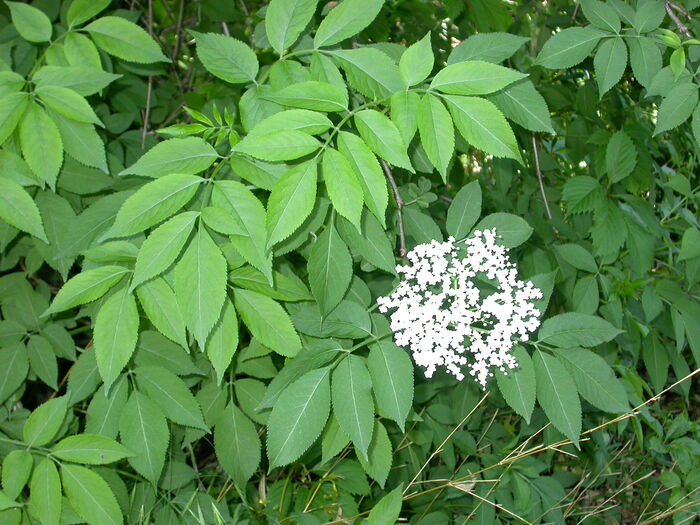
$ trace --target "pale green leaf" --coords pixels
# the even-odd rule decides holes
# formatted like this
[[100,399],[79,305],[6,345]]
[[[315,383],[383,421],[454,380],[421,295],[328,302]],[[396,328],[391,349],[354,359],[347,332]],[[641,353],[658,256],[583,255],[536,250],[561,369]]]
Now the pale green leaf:
[[44,241],[49,242],[45,233],[40,213],[34,201],[22,186],[16,182],[5,177],[0,177],[0,219],[1,219],[20,230],[27,232]]
[[109,6],[111,0],[73,0],[70,5],[67,12],[66,17],[69,27],[73,27],[79,25],[92,18]]
[[268,420],[267,443],[267,453],[270,465],[270,469],[288,464],[294,461],[313,444],[321,433],[328,418],[330,407],[329,367],[308,372],[286,388],[275,404]]
[[396,263],[392,244],[382,226],[375,217],[364,212],[361,224],[362,227],[361,232],[347,221],[343,219],[337,220],[337,226],[341,236],[351,250],[359,253],[369,263],[391,274],[396,275]]
[[205,344],[208,336],[219,318],[226,296],[226,279],[227,263],[219,248],[204,228],[200,226],[198,231],[191,241],[187,249],[175,268],[175,294],[184,320],[197,341],[201,350],[205,350]]
[[9,7],[14,27],[22,38],[30,42],[46,42],[51,39],[52,31],[52,25],[50,19],[38,8],[25,3],[5,1],[5,4]]
[[368,518],[368,525],[386,525],[396,523],[399,517],[402,505],[402,496],[403,482],[399,486],[384,496],[374,506],[370,512]]
[[312,245],[307,266],[311,291],[319,305],[321,313],[324,317],[337,306],[344,296],[350,284],[352,276],[352,259],[346,245],[338,234],[334,226],[330,223]]
[[52,86],[67,87],[84,96],[90,95],[98,92],[115,80],[121,77],[121,75],[106,72],[92,67],[80,66],[44,66],[37,71],[33,78],[36,83],[37,87]]
[[11,499],[16,499],[20,494],[29,480],[34,461],[31,453],[27,450],[15,449],[6,454],[2,462],[2,487],[4,495]]
[[108,265],[85,271],[80,273],[66,282],[55,297],[51,305],[44,315],[61,312],[70,308],[93,301],[102,296],[120,281],[121,281],[125,274],[131,272],[126,268],[114,265]]
[[612,135],[607,145],[606,152],[606,168],[608,177],[611,183],[617,182],[629,176],[633,171],[637,163],[637,152],[634,144],[627,134],[623,131],[618,131]]
[[[105,145],[96,130],[94,125],[71,120],[53,111],[49,110],[49,115],[58,128],[65,152],[79,162],[87,166],[97,168],[105,173],[109,172],[106,158]],[[69,165],[70,159],[66,158],[64,164],[63,170],[65,171]]]
[[350,162],[343,154],[332,148],[327,148],[324,153],[322,163],[322,173],[328,194],[335,210],[342,216],[346,218],[359,229],[363,203],[363,193],[362,186]]
[[32,371],[40,379],[54,390],[58,390],[58,367],[56,357],[50,342],[41,335],[32,335],[27,344],[27,351]]
[[413,44],[403,53],[399,62],[399,68],[401,76],[406,86],[412,86],[421,83],[429,76],[432,71],[434,63],[434,57],[431,44],[431,35],[429,31],[420,41]]
[[74,465],[62,464],[61,469],[61,478],[64,490],[71,505],[83,520],[90,525],[122,525],[123,521],[122,512],[112,490],[106,481],[95,472],[85,467]]
[[65,438],[56,444],[52,450],[52,455],[62,460],[78,463],[93,465],[99,465],[112,463],[134,455],[122,445],[113,440],[103,436],[87,434],[77,434]]
[[150,37],[146,31],[137,25],[123,18],[114,16],[104,16],[85,26],[84,30],[88,32],[99,48],[116,57],[127,61],[140,63],[169,62],[168,58],[163,54],[158,44]]
[[528,37],[521,36],[510,33],[496,32],[478,33],[470,36],[462,41],[452,49],[447,60],[448,64],[472,60],[479,60],[494,63],[499,63],[510,58],[524,43],[530,40]]
[[497,243],[509,248],[513,248],[522,244],[531,236],[533,229],[525,220],[518,216],[507,213],[498,212],[486,216],[475,226],[475,230],[495,229],[498,236]]
[[531,131],[554,133],[550,117],[550,112],[546,101],[536,89],[531,81],[527,79],[523,79],[508,86],[499,92],[492,94],[489,98],[504,114],[510,120]]
[[133,174],[156,178],[175,173],[192,175],[205,170],[213,164],[218,157],[218,155],[212,146],[199,137],[186,137],[169,139],[159,143],[144,154],[131,166],[121,171],[119,175]]
[[4,346],[0,352],[0,366],[4,372],[0,378],[0,402],[3,402],[23,384],[29,370],[29,363],[25,345],[20,342],[10,345]]
[[449,113],[439,98],[428,94],[422,98],[418,111],[418,128],[423,147],[429,159],[441,174],[444,183],[447,179],[447,168],[454,154],[454,126]]
[[224,303],[221,316],[207,340],[205,349],[209,360],[216,373],[217,379],[220,384],[223,379],[226,371],[231,362],[238,345],[239,337],[238,321],[233,303],[227,298]]
[[396,422],[403,432],[406,419],[413,403],[414,382],[413,365],[407,353],[390,341],[382,341],[372,345],[368,358],[367,364],[372,380],[372,386],[379,414]]
[[53,86],[45,86],[35,90],[36,95],[43,101],[46,106],[65,117],[75,121],[95,124],[103,126],[103,124],[85,98],[74,91],[65,87]]
[[59,129],[51,118],[47,115],[46,111],[37,104],[31,104],[23,116],[19,126],[19,137],[23,156],[34,173],[54,190],[63,159],[63,145]]
[[296,41],[311,19],[316,9],[317,0],[272,0],[267,7],[265,18],[265,28],[267,37],[272,47],[280,55]]
[[307,81],[294,84],[283,88],[278,91],[264,96],[264,99],[286,106],[326,112],[340,112],[346,110],[348,106],[348,96],[346,90],[335,85],[321,81]]
[[331,46],[357,34],[371,23],[377,15],[385,0],[345,0],[333,8],[323,20],[317,30],[314,39],[314,48],[326,47]]
[[209,72],[227,82],[235,84],[240,83],[247,83],[255,80],[259,67],[256,55],[246,44],[232,37],[213,33],[201,33],[194,31],[189,31],[195,38],[198,58]]
[[570,68],[576,65],[585,59],[607,33],[603,32],[590,26],[585,27],[569,27],[555,34],[550,38],[545,43],[537,58],[537,63],[550,69]]
[[367,455],[369,459],[364,459],[361,454],[356,454],[362,467],[368,475],[378,483],[383,489],[390,471],[393,459],[392,454],[392,445],[385,427],[379,420],[375,420],[372,436]]
[[267,347],[284,356],[292,357],[298,353],[301,348],[301,342],[294,328],[288,315],[282,307],[274,300],[258,293],[242,289],[235,289],[234,298],[236,309],[243,321],[254,337]]
[[101,307],[97,315],[94,327],[93,336],[97,363],[100,374],[107,388],[111,386],[128,362],[135,349],[138,333],[139,319],[136,301],[126,288],[122,288],[109,297]]
[[444,93],[459,95],[478,95],[492,93],[501,89],[527,76],[515,70],[487,62],[475,60],[455,63],[444,68],[432,80],[430,87]]
[[563,260],[577,269],[585,271],[594,274],[598,272],[598,266],[592,254],[580,245],[570,243],[568,244],[558,245],[554,246],[555,251]]
[[393,94],[390,100],[391,115],[391,119],[398,129],[405,144],[410,144],[417,130],[417,115],[420,97],[417,93],[406,90]]
[[379,156],[391,164],[404,168],[412,172],[414,171],[409,158],[406,153],[406,146],[395,124],[385,116],[377,111],[373,110],[364,110],[355,114],[354,118],[355,124],[361,136],[367,145]]
[[482,203],[482,192],[481,187],[478,181],[473,181],[461,188],[454,198],[447,211],[446,224],[447,233],[458,240],[465,238],[469,233],[479,217],[481,213]]
[[360,48],[356,49],[341,49],[329,52],[332,56],[336,58],[345,72],[349,85],[368,98],[383,99],[398,91],[405,89],[399,70],[396,64],[389,56],[378,49],[372,48]]
[[186,335],[185,323],[175,293],[165,279],[159,277],[143,284],[135,291],[146,316],[160,333],[184,348],[188,347]]
[[30,484],[30,492],[29,503],[34,513],[43,525],[59,525],[60,521],[62,505],[61,488],[61,483],[57,468],[52,460],[47,457],[42,459],[37,465],[34,470]]
[[268,134],[275,131],[284,130],[297,130],[312,135],[318,135],[324,133],[334,125],[324,114],[318,112],[305,109],[291,109],[276,113],[266,118],[255,126],[248,134],[248,137]]
[[129,386],[125,376],[123,374],[108,391],[104,385],[100,387],[90,401],[86,415],[86,423],[84,431],[88,434],[92,434],[101,436],[111,439],[116,439],[119,432],[119,417],[127,403]]
[[272,162],[291,160],[308,155],[316,151],[322,145],[317,139],[302,131],[290,129],[275,131],[262,135],[250,135],[234,146],[234,151],[246,154],[259,159]]
[[67,396],[63,396],[53,398],[37,407],[31,414],[25,423],[22,430],[23,440],[29,447],[33,446],[38,447],[45,445],[54,439],[60,428],[66,415],[68,406],[68,400]]

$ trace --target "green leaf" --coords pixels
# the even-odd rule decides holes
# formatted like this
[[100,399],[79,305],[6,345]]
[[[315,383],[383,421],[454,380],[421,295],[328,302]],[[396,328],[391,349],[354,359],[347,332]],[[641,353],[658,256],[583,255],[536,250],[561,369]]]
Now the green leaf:
[[391,274],[396,275],[396,263],[392,244],[380,223],[372,216],[366,213],[362,216],[362,233],[355,227],[351,226],[349,222],[343,219],[337,220],[337,225],[341,236],[351,250],[357,252],[369,263]]
[[143,243],[138,253],[133,276],[130,286],[130,291],[143,283],[167,270],[179,255],[188,239],[200,212],[190,211],[181,213],[164,223],[152,232]]
[[108,7],[112,0],[73,0],[70,5],[67,12],[66,17],[69,27],[73,27],[79,25],[92,18]]
[[405,90],[393,94],[390,100],[391,114],[391,119],[399,131],[403,140],[404,144],[410,144],[417,130],[417,114],[420,101],[420,97],[417,93]]
[[65,87],[53,86],[45,86],[35,90],[35,94],[43,101],[45,105],[65,117],[75,121],[100,125],[103,126],[102,122],[97,116],[92,108],[85,98],[74,91]]
[[12,22],[15,28],[22,38],[30,42],[47,42],[51,39],[52,31],[52,24],[48,17],[39,9],[33,6],[23,3],[6,1],[5,4],[9,7],[12,18]]
[[531,358],[527,352],[522,346],[517,345],[512,353],[517,358],[518,368],[506,372],[496,371],[496,377],[498,386],[501,393],[508,404],[512,408],[529,423],[535,405],[536,389],[536,380],[534,367]]
[[310,154],[316,151],[322,145],[317,139],[301,131],[289,129],[291,130],[281,130],[262,135],[250,135],[237,144],[234,148],[234,151],[244,153],[256,158],[267,161],[273,162],[296,159]]
[[418,127],[422,144],[428,157],[433,165],[439,170],[444,183],[447,179],[447,168],[454,154],[454,127],[449,113],[439,98],[428,94],[422,98],[418,111]]
[[84,400],[94,393],[101,382],[96,362],[95,351],[88,349],[81,353],[71,370],[68,380],[68,384],[67,393],[70,397],[71,403],[77,403]]
[[685,261],[700,256],[700,230],[692,225],[684,233],[681,242],[680,251],[678,257],[678,261]]
[[598,272],[598,266],[592,254],[587,250],[581,246],[576,244],[564,244],[555,246],[554,248],[556,252],[563,260],[577,269],[585,271],[594,274]]
[[533,229],[523,218],[508,213],[496,212],[485,217],[473,228],[477,230],[495,229],[498,236],[501,237],[496,241],[507,248],[513,248],[522,244],[531,236]]
[[538,333],[538,341],[562,348],[575,347],[573,346],[593,347],[613,339],[622,332],[605,320],[599,317],[577,313],[564,313],[549,318],[542,323]]
[[698,102],[698,86],[693,83],[684,83],[673,88],[664,98],[658,110],[658,115],[654,132],[654,136],[674,128],[686,121],[690,117]]
[[235,404],[229,403],[223,412],[218,417],[214,432],[214,446],[217,458],[223,469],[232,479],[237,486],[244,487],[259,466],[261,457],[261,443],[254,424],[245,416]]
[[204,179],[198,176],[183,174],[173,174],[148,182],[126,200],[117,214],[114,224],[108,233],[106,237],[124,237],[136,234],[168,218],[177,212],[191,200],[197,191],[199,184],[203,183]]
[[392,465],[392,445],[384,426],[379,420],[375,420],[372,437],[367,454],[369,459],[364,459],[361,454],[356,454],[361,465],[367,474],[379,484],[382,489],[383,489]]
[[314,48],[329,47],[357,34],[369,25],[378,14],[385,0],[345,0],[335,6],[323,20],[317,30],[314,39]]
[[458,240],[465,238],[470,232],[473,226],[481,214],[482,200],[482,191],[478,181],[473,181],[461,188],[454,198],[447,211],[446,224],[447,233]]
[[662,59],[662,55],[657,43],[651,38],[641,36],[636,38],[632,38],[627,41],[629,49],[629,55],[630,63],[634,76],[639,83],[646,88],[650,88],[652,79],[661,69],[663,64]]
[[593,314],[598,310],[599,302],[599,289],[596,276],[591,275],[583,277],[576,281],[573,291],[572,297],[573,311],[585,314]]
[[61,469],[61,476],[63,487],[69,502],[82,519],[90,525],[123,525],[122,513],[112,490],[105,480],[93,471],[81,466],[62,464]]
[[391,419],[397,423],[403,433],[406,419],[413,403],[414,387],[413,365],[407,353],[390,341],[381,341],[372,345],[368,357],[367,364],[372,380],[372,387],[377,403],[377,410],[381,416]]
[[413,240],[415,244],[426,243],[435,240],[442,242],[443,238],[442,232],[437,224],[431,216],[419,210],[417,207],[410,206],[404,208],[404,222],[406,233]]
[[294,461],[314,443],[323,430],[330,411],[330,402],[329,367],[308,372],[287,387],[275,404],[268,420],[267,443],[267,453],[270,465],[270,469],[288,464]]
[[267,7],[265,18],[265,26],[266,34],[271,46],[280,55],[296,41],[313,16],[317,5],[317,0],[272,0]]
[[606,154],[606,168],[609,180],[612,183],[618,182],[630,175],[633,171],[637,163],[637,152],[634,144],[627,134],[623,131],[618,131],[612,135],[607,145]]
[[[82,164],[99,169],[105,173],[109,172],[107,163],[104,143],[96,131],[94,125],[75,121],[68,119],[53,111],[49,111],[49,115],[58,128],[65,152]],[[70,159],[66,159],[64,170],[66,169]]]
[[217,379],[220,384],[223,379],[225,372],[230,364],[238,346],[239,338],[238,321],[233,303],[227,298],[225,301],[220,319],[215,326],[206,343],[206,352],[209,360],[216,373]]
[[188,347],[185,324],[175,293],[167,282],[162,278],[156,278],[139,286],[136,292],[140,303],[147,317],[159,332],[184,348]]
[[148,34],[145,30],[133,23],[123,18],[114,16],[107,16],[98,19],[87,25],[84,30],[88,32],[93,39],[96,45],[106,52],[116,57],[127,61],[140,63],[169,62],[168,58],[163,54],[159,46]]
[[528,37],[519,36],[511,33],[495,32],[490,33],[481,33],[475,34],[461,41],[457,46],[453,48],[448,57],[447,62],[450,65],[459,62],[474,60],[479,60],[494,63],[499,63],[508,59],[526,42],[530,40]]
[[26,349],[24,343],[18,343],[4,347],[0,353],[0,364],[1,368],[4,372],[0,378],[0,402],[3,402],[23,384],[29,370],[29,364]]
[[205,170],[211,166],[219,156],[212,146],[199,137],[186,137],[169,139],[159,143],[144,154],[131,166],[121,171],[119,175],[131,174],[157,178],[174,173],[192,175]]
[[329,224],[312,245],[307,266],[311,291],[319,306],[321,313],[324,317],[337,306],[344,296],[350,284],[352,277],[352,259],[346,245],[338,234],[333,224]]
[[635,29],[640,33],[647,33],[659,27],[665,18],[666,14],[664,2],[648,1],[640,4],[634,16],[633,24]]
[[619,33],[621,26],[620,18],[614,8],[607,4],[597,0],[581,0],[581,7],[586,18],[595,26],[606,31],[614,33]]
[[505,157],[514,159],[522,163],[519,147],[512,130],[502,114],[492,102],[478,97],[467,97],[446,95],[446,99],[456,127],[465,140],[471,145],[496,157]]
[[138,391],[133,391],[121,414],[119,422],[119,429],[121,441],[125,447],[133,452],[134,456],[128,458],[129,464],[140,474],[150,481],[154,486],[157,482],[163,469],[169,438],[169,429],[165,416],[157,405],[147,397]]
[[362,186],[350,162],[343,154],[333,148],[327,148],[324,152],[322,163],[322,173],[328,194],[335,210],[342,216],[346,218],[359,229],[363,203],[363,193]]
[[219,248],[201,225],[175,269],[175,294],[184,319],[187,326],[193,334],[201,350],[205,350],[205,344],[208,336],[219,318],[226,296],[226,279],[227,263]]
[[109,297],[101,307],[97,315],[94,327],[94,342],[96,359],[100,374],[107,388],[111,386],[128,362],[135,348],[138,335],[139,319],[136,301],[126,288],[122,288]]
[[536,379],[537,400],[552,424],[578,447],[582,424],[581,407],[575,382],[569,373],[560,361],[547,353],[536,351],[533,357],[533,362]]
[[622,38],[618,38],[606,40],[598,49],[594,58],[594,68],[601,98],[609,90],[620,81],[627,65],[627,48]]
[[22,432],[24,441],[28,447],[40,447],[47,444],[55,438],[65,418],[68,406],[68,400],[67,396],[53,398],[37,407],[31,414],[25,423]]
[[54,190],[59,171],[63,162],[63,145],[60,133],[55,123],[38,104],[31,104],[25,113],[19,125],[19,137],[23,156],[32,170],[39,178],[47,183]]
[[341,112],[347,110],[348,104],[348,98],[347,91],[335,85],[326,82],[318,81],[307,81],[290,85],[263,97],[263,98],[284,106],[294,107],[318,111],[329,112]]
[[168,419],[178,424],[209,431],[203,419],[200,406],[183,380],[170,371],[158,366],[139,366],[135,371],[137,382],[139,389],[145,392],[149,398],[157,404]]
[[52,460],[47,457],[42,459],[37,465],[33,473],[30,485],[30,493],[29,502],[33,511],[40,522],[44,525],[59,525],[60,521],[62,506],[61,487],[61,483],[57,468]]
[[582,213],[590,211],[598,207],[599,203],[603,202],[603,193],[599,181],[589,176],[576,176],[567,180],[564,185],[562,191],[562,200],[564,205],[569,213]]
[[292,168],[287,172],[276,182],[268,199],[266,221],[267,239],[267,245],[271,246],[284,240],[301,226],[306,218],[310,215],[316,200],[317,182],[317,165],[315,161],[308,161]]
[[431,74],[434,64],[434,57],[431,44],[431,35],[429,31],[421,40],[413,44],[403,53],[399,62],[399,68],[401,76],[406,86],[412,86],[422,82]]
[[24,189],[18,183],[5,177],[0,177],[0,219],[22,231],[25,231],[46,242],[48,241],[43,225],[39,210],[34,201]]
[[318,135],[324,133],[333,126],[332,122],[323,114],[316,111],[312,111],[304,109],[291,109],[276,113],[266,118],[254,127],[247,136],[258,136],[268,134],[275,131],[287,129],[300,131],[312,135]]
[[92,67],[72,66],[44,66],[37,71],[33,78],[36,83],[37,87],[52,86],[67,87],[75,91],[81,95],[86,96],[96,93],[104,88],[123,75],[108,73]]
[[591,351],[580,348],[571,348],[558,351],[557,356],[574,379],[579,393],[583,398],[596,407],[606,412],[619,413],[627,411],[628,407],[627,393],[624,386],[604,359],[600,356]]
[[9,452],[2,461],[2,486],[4,495],[10,499],[16,499],[21,493],[28,481],[33,467],[33,457],[29,451],[20,449],[16,449]]
[[252,291],[241,289],[235,289],[234,300],[237,311],[252,335],[264,345],[282,355],[292,357],[298,353],[301,348],[301,342],[294,328],[288,315],[282,307],[274,300]]
[[553,35],[550,39],[546,41],[536,60],[537,63],[549,69],[560,69],[573,67],[584,60],[606,34],[603,32],[590,26],[585,27],[569,27]]
[[406,153],[406,147],[400,134],[394,123],[385,116],[377,111],[373,110],[364,110],[355,114],[354,118],[355,124],[361,136],[367,145],[379,156],[391,164],[408,170],[414,172],[411,162]]
[[333,411],[342,430],[349,436],[364,459],[368,459],[367,452],[371,441],[374,423],[374,404],[372,396],[372,379],[362,358],[354,355],[349,355],[335,367],[332,376],[332,397]]
[[269,283],[272,283],[272,254],[267,248],[266,214],[264,208],[255,195],[241,183],[234,181],[216,181],[212,196],[212,204],[231,213],[244,228],[246,235],[235,235],[230,238],[233,245],[246,261],[259,270],[267,277]]
[[23,92],[19,93],[13,93],[0,98],[0,144],[4,143],[12,134],[19,123],[29,104],[29,99],[26,93]]
[[527,76],[515,70],[487,62],[474,60],[458,62],[441,69],[432,81],[430,87],[444,93],[456,95],[481,95],[495,92]]
[[507,118],[528,130],[538,132],[545,132],[554,134],[550,117],[550,112],[545,100],[535,88],[532,82],[526,78],[508,86],[499,92],[492,94],[489,98],[503,113]]
[[56,357],[50,342],[41,335],[32,335],[27,344],[27,351],[32,371],[40,379],[54,390],[58,390],[58,369]]
[[384,496],[371,510],[368,517],[368,525],[384,525],[394,523],[398,520],[402,505],[402,496],[403,482],[399,486]]
[[237,236],[246,235],[246,229],[239,219],[227,210],[216,206],[208,206],[202,209],[201,215],[205,225],[214,230],[225,235]]
[[345,72],[349,85],[368,98],[381,99],[388,97],[394,93],[405,89],[399,70],[394,61],[389,56],[378,49],[366,47],[355,49],[329,51],[330,55],[336,58]]
[[[116,439],[119,432],[119,417],[127,403],[129,386],[125,376],[121,375],[112,387],[107,390],[104,385],[100,387],[92,398],[88,407],[86,418],[85,433],[102,436],[109,439]],[[126,456],[132,456],[131,452]]]
[[122,445],[111,439],[99,435],[83,434],[79,434],[66,437],[55,445],[52,450],[52,455],[62,460],[78,463],[93,465],[99,465],[112,463],[134,455]]
[[340,152],[350,164],[362,188],[365,202],[368,208],[377,218],[385,227],[385,213],[388,202],[388,193],[386,181],[380,165],[375,156],[366,144],[356,134],[340,131],[337,136],[337,144]]
[[655,392],[658,393],[663,390],[668,378],[669,358],[668,352],[659,339],[654,334],[650,334],[643,340],[642,352],[644,365],[648,373]]
[[179,376],[202,375],[202,370],[194,364],[186,348],[178,345],[167,339],[156,331],[148,330],[141,332],[138,343],[136,352],[134,357],[134,361],[137,366],[157,366],[165,369]]
[[213,33],[202,33],[190,30],[189,32],[195,37],[198,57],[209,72],[227,82],[234,84],[251,82],[255,80],[259,67],[256,55],[246,44],[232,37]]

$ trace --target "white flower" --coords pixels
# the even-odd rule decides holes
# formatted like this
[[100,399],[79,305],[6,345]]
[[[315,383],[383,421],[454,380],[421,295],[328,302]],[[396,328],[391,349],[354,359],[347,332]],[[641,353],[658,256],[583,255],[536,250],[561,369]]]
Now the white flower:
[[475,231],[473,236],[458,244],[451,236],[444,244],[437,241],[419,245],[407,254],[408,264],[396,267],[402,278],[400,285],[387,297],[380,297],[377,301],[380,313],[394,310],[390,315],[390,324],[396,344],[410,349],[417,365],[425,368],[425,376],[431,377],[439,365],[443,366],[460,380],[464,378],[463,367],[484,387],[495,367],[503,371],[514,368],[517,364],[511,350],[518,340],[526,341],[530,333],[538,328],[540,314],[531,301],[542,297],[542,292],[527,281],[519,280],[514,266],[508,258],[508,249],[496,243],[498,236],[495,230]]

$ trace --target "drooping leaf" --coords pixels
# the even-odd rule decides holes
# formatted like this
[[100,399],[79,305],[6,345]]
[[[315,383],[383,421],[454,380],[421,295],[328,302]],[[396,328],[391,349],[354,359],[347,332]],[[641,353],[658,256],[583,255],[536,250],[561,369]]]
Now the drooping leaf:
[[478,181],[473,181],[461,188],[454,198],[447,211],[446,226],[447,232],[457,240],[463,239],[468,235],[481,213],[482,201],[482,194],[481,187]]
[[227,266],[226,261],[219,248],[204,228],[200,226],[198,231],[191,241],[187,249],[175,268],[175,282],[174,291],[185,323],[194,335],[201,350],[205,350],[205,344],[208,336],[219,318],[226,296],[226,274]]
[[391,164],[408,170],[412,172],[414,171],[409,158],[406,153],[406,147],[400,134],[394,123],[382,114],[374,110],[363,110],[355,114],[354,121],[361,136],[367,145],[379,156]]
[[554,133],[550,117],[550,112],[546,101],[536,89],[531,81],[526,78],[510,85],[488,97],[504,114],[510,120],[531,131]]
[[350,284],[352,276],[352,259],[346,245],[338,234],[334,226],[330,224],[319,236],[312,246],[307,266],[311,291],[319,305],[321,313],[324,317],[342,300]]
[[120,438],[123,445],[136,455],[128,458],[129,464],[139,473],[155,485],[162,471],[165,461],[165,456],[170,438],[168,425],[165,416],[157,405],[146,396],[135,390],[130,397],[120,416],[119,425]]
[[36,175],[54,189],[60,168],[63,162],[63,145],[60,133],[55,123],[38,104],[30,104],[23,116],[19,126],[19,133],[20,143],[23,155],[28,164]]
[[381,225],[374,216],[364,213],[362,219],[361,225],[362,227],[361,232],[347,221],[343,219],[338,219],[337,223],[338,231],[345,242],[351,250],[357,252],[369,263],[391,274],[396,275],[396,262],[392,244]]
[[536,379],[537,399],[551,423],[578,447],[579,438],[582,424],[581,407],[575,382],[569,373],[560,361],[554,357],[544,352],[536,351],[533,357],[533,362]]
[[271,468],[288,464],[294,461],[313,444],[321,433],[325,425],[330,409],[330,400],[329,367],[308,372],[287,387],[275,404],[268,420],[267,453]]
[[366,459],[373,432],[374,406],[372,395],[372,380],[363,359],[357,356],[349,355],[337,365],[332,374],[332,401],[334,413],[342,430],[347,434],[360,452],[360,456]]
[[231,362],[238,345],[239,336],[238,321],[233,303],[227,298],[225,301],[220,319],[214,327],[207,341],[205,350],[210,361],[216,373],[219,383],[223,380],[225,372]]
[[654,132],[654,136],[674,128],[686,121],[691,115],[698,102],[699,95],[697,85],[693,83],[683,83],[673,88],[664,98],[658,110],[658,115]]
[[49,341],[44,337],[40,335],[32,335],[27,344],[27,351],[32,371],[46,384],[55,390],[58,390],[58,367],[56,357]]
[[632,173],[637,163],[637,152],[633,142],[624,131],[619,131],[613,134],[607,146],[606,153],[606,168],[609,180],[613,183],[620,181]]
[[532,360],[527,352],[522,346],[518,345],[512,352],[516,358],[518,364],[516,369],[510,370],[506,373],[498,371],[496,377],[499,389],[509,406],[525,419],[528,425],[534,408],[536,392],[536,382],[535,373]]
[[256,471],[259,465],[261,457],[261,443],[254,424],[247,418],[235,404],[229,403],[218,417],[214,432],[214,446],[217,458],[224,470],[233,480],[238,485],[243,487]]
[[348,159],[340,152],[332,148],[327,148],[324,153],[322,163],[322,173],[328,194],[335,210],[341,215],[346,218],[359,229],[363,202],[362,186]]
[[594,68],[601,97],[615,85],[622,77],[626,68],[627,62],[627,47],[622,38],[608,39],[599,47],[594,58]]
[[417,114],[420,101],[420,97],[416,92],[405,90],[393,94],[390,100],[391,115],[391,119],[398,129],[403,140],[404,144],[410,144],[417,130]]
[[106,389],[104,385],[100,387],[92,398],[88,407],[86,418],[85,433],[96,435],[115,440],[119,432],[119,417],[123,410],[127,402],[129,389],[126,378],[122,375],[111,388]]
[[136,302],[133,296],[126,288],[122,288],[107,299],[100,309],[97,315],[94,328],[94,343],[98,369],[107,389],[111,386],[128,362],[135,348],[138,335],[139,318]]
[[45,86],[37,89],[35,92],[44,103],[48,107],[67,118],[75,121],[100,125],[104,126],[86,99],[71,89],[55,86]]
[[266,220],[267,244],[271,246],[284,240],[298,228],[310,214],[315,203],[317,186],[317,165],[315,161],[308,161],[291,169],[276,182],[268,199]]
[[29,501],[31,506],[37,517],[43,525],[59,525],[60,521],[62,505],[61,487],[61,483],[57,468],[52,460],[48,458],[43,458],[37,465],[34,470],[30,484],[30,496]]
[[134,174],[154,178],[158,178],[175,173],[193,175],[205,170],[213,164],[218,157],[218,155],[211,145],[199,137],[186,137],[169,139],[159,143],[144,154],[133,165],[121,171],[119,175]]
[[385,427],[379,420],[375,420],[373,433],[368,452],[368,458],[366,461],[361,454],[356,454],[361,465],[365,472],[383,488],[389,474],[392,463],[392,445]]
[[254,337],[267,347],[284,356],[292,357],[298,353],[301,348],[301,343],[288,315],[278,303],[270,298],[252,291],[236,288],[234,294],[234,304],[243,321]]
[[6,454],[2,461],[2,491],[7,498],[11,499],[15,499],[19,496],[29,480],[34,462],[33,457],[29,451],[20,449],[15,449]]
[[186,326],[175,293],[167,282],[162,278],[155,278],[141,285],[136,292],[139,301],[147,317],[159,332],[181,346],[187,349]]
[[454,154],[454,126],[449,113],[439,98],[427,94],[422,99],[418,111],[418,128],[423,147],[432,164],[438,169],[444,181],[447,181],[447,168]]
[[106,52],[123,60],[140,63],[169,62],[168,58],[163,54],[158,45],[148,34],[145,30],[133,23],[123,18],[114,16],[104,16],[85,26],[84,30],[88,32],[98,46]]
[[412,362],[406,352],[389,341],[381,341],[371,346],[367,364],[372,380],[372,387],[377,403],[377,409],[379,414],[396,422],[403,432],[406,419],[413,402],[413,386],[414,382]]
[[25,231],[46,242],[48,241],[43,225],[41,216],[38,208],[34,201],[22,186],[6,177],[0,177],[0,219],[22,231]]
[[381,498],[378,503],[374,505],[368,516],[368,525],[382,525],[391,523],[395,523],[398,519],[401,511],[402,503],[402,496],[403,482],[399,486]]

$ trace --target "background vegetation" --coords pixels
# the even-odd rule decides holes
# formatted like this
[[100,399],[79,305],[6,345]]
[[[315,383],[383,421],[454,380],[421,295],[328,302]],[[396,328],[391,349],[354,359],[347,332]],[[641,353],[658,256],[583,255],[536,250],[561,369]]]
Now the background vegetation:
[[[700,240],[698,176],[700,30],[698,1],[487,1],[363,0],[183,1],[39,0],[0,6],[0,409],[0,524],[237,523],[424,523],[691,523],[700,514],[700,431],[694,375],[700,362]],[[485,390],[440,372],[427,381],[405,351],[393,345],[386,318],[374,309],[375,298],[392,290],[399,257],[418,243],[468,235],[473,227],[497,226],[524,276],[544,289],[542,328],[532,343],[518,349],[519,371],[492,379]],[[473,71],[488,71],[491,76],[480,83]]]

